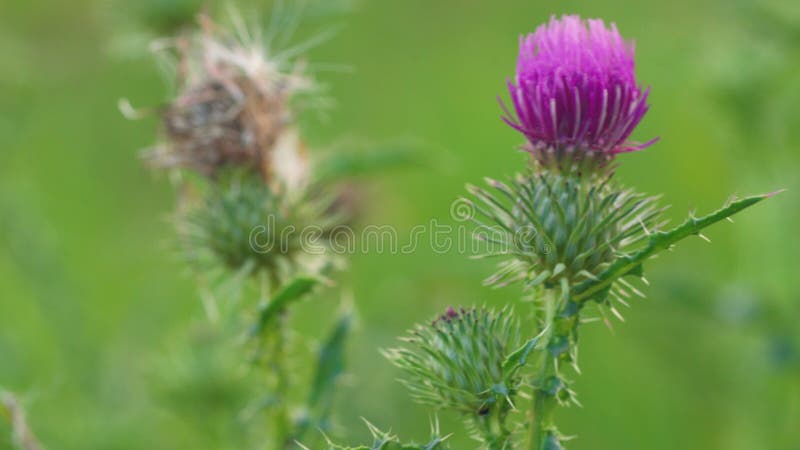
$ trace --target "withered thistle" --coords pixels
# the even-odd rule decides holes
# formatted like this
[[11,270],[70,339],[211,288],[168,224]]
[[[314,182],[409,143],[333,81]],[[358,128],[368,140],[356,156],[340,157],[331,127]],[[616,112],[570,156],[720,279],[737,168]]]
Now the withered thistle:
[[[302,364],[317,367],[313,380],[301,394],[287,361],[297,353],[290,345],[289,308],[316,288],[340,260],[328,251],[327,239],[331,229],[344,219],[336,207],[337,188],[317,180],[297,124],[297,94],[313,92],[316,83],[291,56],[296,49],[282,51],[272,48],[258,30],[248,30],[235,15],[233,32],[200,14],[199,28],[155,43],[156,49],[169,55],[173,66],[176,94],[159,110],[162,126],[162,142],[145,156],[151,165],[180,175],[182,194],[177,223],[185,254],[195,267],[222,276],[259,296],[255,302],[229,302],[233,319],[224,321],[240,327],[237,334],[247,343],[247,352],[241,359],[262,370],[262,395],[242,410],[242,417],[267,419],[250,428],[254,446],[275,449],[296,448],[296,443],[308,429],[329,429],[333,391],[342,371],[342,348],[350,326],[350,311],[346,308],[323,346],[327,352],[312,356]],[[308,398],[304,403],[292,404],[297,396]]]
[[289,58],[287,53],[269,47],[258,30],[248,30],[234,14],[234,32],[215,23],[206,15],[199,15],[199,28],[185,31],[173,38],[159,40],[152,46],[174,69],[175,94],[159,111],[162,124],[162,141],[144,156],[153,167],[181,173],[184,181],[178,223],[189,259],[207,266],[217,264],[247,274],[265,273],[273,284],[279,284],[297,274],[313,272],[331,265],[317,258],[310,258],[302,241],[303,231],[312,227],[317,230],[311,238],[323,248],[329,229],[344,220],[335,207],[337,190],[317,183],[306,147],[296,125],[297,108],[294,100],[297,95],[313,93],[316,85],[300,64]]
[[177,94],[161,111],[161,115],[166,142],[148,156],[155,166],[169,168],[188,168],[212,177],[225,167],[248,167],[260,174],[266,182],[277,178],[284,182],[297,183],[306,165],[306,151],[292,124],[294,114],[289,104],[295,94],[313,87],[314,83],[302,70],[302,66],[286,60],[269,58],[258,37],[237,36],[216,25],[206,16],[200,16],[200,30],[185,33],[168,42],[173,52]]

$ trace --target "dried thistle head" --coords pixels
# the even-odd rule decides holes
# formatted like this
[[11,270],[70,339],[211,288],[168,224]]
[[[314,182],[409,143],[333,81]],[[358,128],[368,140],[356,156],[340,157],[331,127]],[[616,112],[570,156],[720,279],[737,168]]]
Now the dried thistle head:
[[171,50],[175,72],[176,96],[160,110],[166,142],[148,156],[155,167],[191,169],[214,178],[223,167],[246,167],[260,174],[265,181],[281,180],[286,174],[280,170],[287,165],[275,160],[279,157],[292,160],[291,174],[296,178],[297,170],[305,171],[305,148],[291,125],[293,116],[290,104],[293,94],[313,88],[314,84],[302,71],[302,66],[279,54],[271,55],[258,31],[251,35],[243,26],[236,26],[236,33],[229,33],[215,24],[204,14],[198,20],[200,26],[173,39],[156,42],[156,50]]

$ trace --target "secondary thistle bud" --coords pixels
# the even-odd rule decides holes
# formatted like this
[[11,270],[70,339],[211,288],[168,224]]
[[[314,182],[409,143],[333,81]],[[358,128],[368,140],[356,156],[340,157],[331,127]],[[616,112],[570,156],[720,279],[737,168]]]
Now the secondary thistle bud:
[[191,260],[196,262],[221,263],[233,270],[241,270],[248,267],[252,270],[263,269],[275,275],[289,274],[298,269],[308,272],[319,270],[318,264],[329,256],[327,240],[331,229],[339,223],[340,218],[327,214],[331,200],[313,195],[306,195],[295,198],[276,191],[253,173],[237,171],[224,171],[219,174],[217,182],[208,184],[201,201],[187,205],[188,210],[181,214],[179,224]]
[[634,71],[634,45],[623,40],[613,23],[609,28],[599,19],[584,21],[579,16],[564,16],[558,20],[554,15],[549,23],[539,26],[534,33],[520,38],[520,50],[515,79],[508,84],[516,116],[509,115],[503,119],[527,138],[526,150],[545,166],[556,166],[564,170],[577,164],[581,167],[591,168],[605,165],[618,153],[640,150],[652,144],[655,140],[642,144],[632,143],[627,139],[648,110],[647,100],[649,89],[642,90],[637,84]]
[[[311,86],[311,82],[284,60],[269,59],[261,43],[237,38],[222,31],[205,16],[200,16],[201,30],[184,34],[174,40],[177,94],[162,110],[161,115],[167,142],[149,156],[155,166],[170,168],[188,168],[209,176],[216,176],[221,169],[227,167],[246,167],[261,174],[263,179],[268,181],[281,177],[285,164],[275,158],[287,158],[276,151],[287,134],[295,135],[289,124],[293,116],[288,103],[294,94]],[[293,167],[305,167],[305,149],[301,142],[290,139],[293,144],[289,158],[304,163]]]
[[418,326],[405,340],[412,348],[397,348],[386,352],[387,357],[398,367],[405,372],[406,378],[402,380],[417,401],[438,407],[454,409],[475,417],[485,416],[495,411],[506,411],[510,405],[510,400],[519,389],[521,380],[517,373],[519,365],[506,363],[509,355],[515,351],[519,341],[519,329],[509,310],[505,309],[498,312],[481,308],[459,309],[451,308],[427,326]]

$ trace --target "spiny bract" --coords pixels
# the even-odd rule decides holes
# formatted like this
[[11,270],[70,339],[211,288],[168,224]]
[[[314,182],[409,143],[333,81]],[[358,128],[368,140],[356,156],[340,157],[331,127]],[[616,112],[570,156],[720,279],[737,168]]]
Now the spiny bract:
[[220,262],[229,269],[253,272],[262,269],[275,276],[294,273],[299,269],[309,274],[327,255],[327,239],[332,228],[341,223],[342,217],[329,211],[334,199],[311,192],[299,198],[293,198],[273,189],[252,173],[237,171],[227,171],[213,184],[206,185],[206,191],[198,204],[188,206],[189,210],[181,215],[179,225],[182,229],[189,257],[196,262],[214,264]]
[[506,183],[490,179],[486,180],[493,192],[472,185],[468,189],[474,195],[478,227],[472,234],[487,243],[486,256],[510,256],[509,260],[502,261],[497,272],[486,280],[486,284],[501,286],[514,281],[524,280],[531,286],[558,284],[560,279],[573,283],[592,278],[621,253],[628,251],[647,236],[648,231],[659,227],[660,209],[654,199],[619,187],[611,179],[611,174],[582,176],[544,170],[517,176]]
[[386,352],[388,358],[405,372],[406,378],[402,380],[418,401],[441,408],[453,409],[475,416],[489,415],[493,408],[508,408],[511,397],[519,390],[521,381],[517,373],[518,366],[503,366],[509,355],[516,350],[519,343],[519,327],[508,308],[497,312],[483,308],[451,309],[428,325],[417,327],[405,340],[413,348],[396,348]]

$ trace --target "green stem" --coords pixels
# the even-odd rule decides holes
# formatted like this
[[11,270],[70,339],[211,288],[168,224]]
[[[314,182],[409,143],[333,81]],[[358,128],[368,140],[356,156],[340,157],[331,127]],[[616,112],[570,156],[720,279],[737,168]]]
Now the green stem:
[[281,298],[287,286],[282,286],[277,278],[273,277],[268,280],[262,279],[262,288],[269,301],[265,310],[271,310],[274,320],[269,328],[263,328],[266,323],[263,310],[259,318],[257,329],[266,343],[271,343],[271,351],[267,351],[268,385],[269,393],[273,398],[273,402],[268,410],[268,418],[273,445],[270,447],[279,450],[293,447],[292,437],[294,433],[287,400],[290,379],[287,370],[287,310]]
[[566,285],[559,296],[553,295],[546,299],[548,307],[546,319],[547,334],[539,372],[533,382],[533,401],[529,427],[528,450],[552,450],[561,449],[554,416],[560,399],[566,392],[566,383],[559,373],[559,363],[570,363],[577,341],[577,329],[580,306],[570,300]]
[[287,332],[286,321],[286,311],[281,311],[278,318],[275,334],[275,344],[273,356],[272,369],[274,380],[273,394],[276,401],[272,417],[272,425],[275,441],[275,449],[291,448],[290,436],[292,436],[292,425],[286,395],[289,388],[289,379],[286,366],[286,336]]
[[651,234],[646,244],[636,252],[619,257],[593,279],[572,285],[566,278],[562,278],[559,288],[548,292],[549,297],[544,299],[547,310],[544,324],[548,332],[539,373],[533,381],[533,403],[531,412],[527,450],[553,450],[562,449],[554,421],[554,412],[561,399],[568,399],[570,394],[559,372],[559,365],[571,362],[577,346],[577,333],[579,313],[586,302],[602,294],[618,279],[627,275],[641,274],[641,264],[650,257],[689,236],[699,234],[701,230],[775,194],[775,193],[744,198],[731,202],[715,212],[699,218],[691,217],[676,227],[665,232],[657,231]]
[[256,322],[250,330],[250,335],[257,338],[260,345],[269,345],[266,354],[257,353],[261,360],[266,360],[268,393],[272,399],[267,412],[269,419],[269,429],[272,434],[270,449],[278,450],[296,448],[295,441],[298,437],[298,432],[302,431],[304,426],[293,422],[290,416],[287,394],[290,388],[291,375],[287,371],[287,354],[286,343],[289,331],[287,327],[287,317],[290,305],[307,295],[320,280],[312,277],[296,277],[283,283],[272,273],[262,275],[262,294],[267,301],[259,310]]
[[489,415],[477,418],[477,421],[483,435],[483,438],[488,450],[511,450],[510,431],[506,426],[505,422],[506,416],[506,412],[501,408],[494,408],[494,411]]
[[533,394],[533,403],[530,433],[529,450],[538,450],[546,448],[546,443],[549,437],[550,433],[554,432],[554,414],[557,403],[556,399],[553,393],[544,386],[555,377],[555,366],[553,358],[546,357],[541,372],[536,382],[537,385],[541,384],[543,386],[535,386]]

